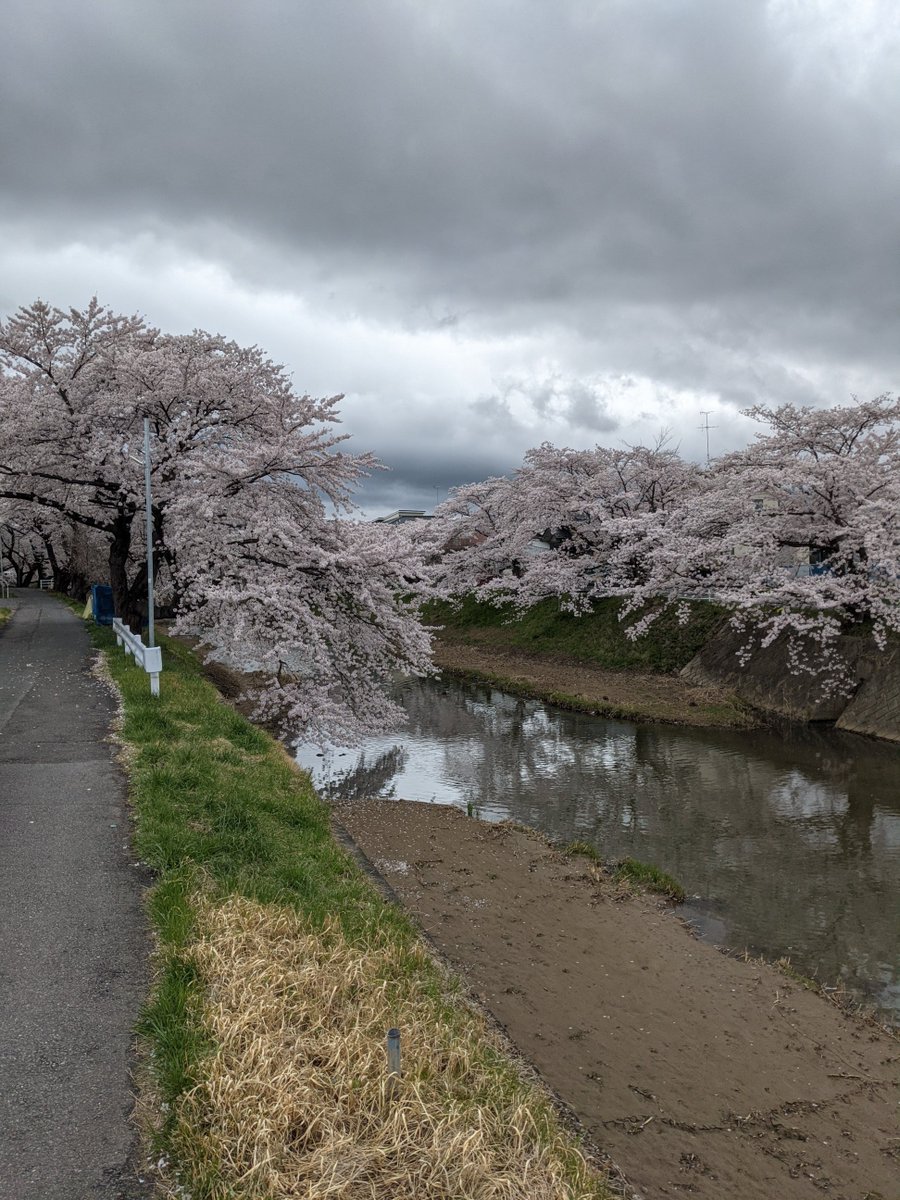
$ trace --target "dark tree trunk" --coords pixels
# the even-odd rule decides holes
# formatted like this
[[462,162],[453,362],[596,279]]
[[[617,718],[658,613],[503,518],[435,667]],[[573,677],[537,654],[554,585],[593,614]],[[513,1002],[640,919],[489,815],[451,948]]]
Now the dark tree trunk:
[[120,513],[113,525],[109,551],[109,569],[115,614],[136,633],[141,630],[143,617],[137,597],[133,594],[128,577],[128,559],[131,543],[131,515]]
[[146,566],[143,562],[135,569],[129,584],[129,593],[132,610],[138,615],[139,624],[132,626],[136,631],[148,624],[147,581]]
[[87,577],[80,571],[68,571],[68,583],[67,594],[80,601],[86,601],[90,587]]
[[54,590],[68,595],[69,579],[69,571],[60,568],[52,541],[41,533],[41,539],[44,545],[53,579]]

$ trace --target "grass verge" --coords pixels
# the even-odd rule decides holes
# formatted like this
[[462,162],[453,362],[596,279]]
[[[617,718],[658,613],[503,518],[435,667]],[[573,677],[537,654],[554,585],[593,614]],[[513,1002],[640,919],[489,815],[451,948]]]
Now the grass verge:
[[[159,944],[156,984],[140,1023],[153,1079],[155,1155],[167,1163],[172,1194],[189,1194],[194,1200],[341,1197],[601,1200],[609,1194],[542,1090],[514,1065],[483,1017],[468,1004],[460,986],[427,954],[408,917],[381,897],[332,838],[326,809],[280,745],[224,704],[186,648],[167,640],[160,699],[151,699],[146,675],[116,648],[110,631],[92,626],[123,702],[121,733],[129,769],[137,854],[158,873],[148,906]],[[391,1025],[404,1031],[403,1077],[392,1081],[385,1074],[383,1038]]]
[[12,616],[12,609],[0,605],[0,626],[9,621]]

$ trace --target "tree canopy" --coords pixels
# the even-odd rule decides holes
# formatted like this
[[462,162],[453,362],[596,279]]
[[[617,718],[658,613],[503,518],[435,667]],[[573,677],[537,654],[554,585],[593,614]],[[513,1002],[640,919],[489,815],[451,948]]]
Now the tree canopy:
[[651,448],[572,450],[545,445],[529,453],[510,478],[461,487],[441,506],[430,530],[437,583],[450,597],[472,591],[484,599],[524,606],[551,595],[576,612],[602,597],[619,597],[632,635],[639,636],[665,608],[709,598],[730,609],[735,622],[765,644],[785,634],[795,669],[819,674],[830,688],[848,684],[834,647],[841,630],[866,622],[881,646],[890,632],[900,633],[900,402],[885,395],[828,409],[758,405],[746,412],[765,426],[750,445],[701,468],[686,462],[663,442]]
[[263,709],[311,735],[347,737],[386,726],[397,714],[382,684],[395,669],[422,673],[429,667],[429,638],[416,617],[422,593],[420,554],[400,531],[354,520],[353,489],[378,463],[368,454],[347,454],[341,445],[348,435],[335,432],[340,396],[318,399],[295,392],[285,370],[260,351],[199,330],[186,335],[163,334],[139,317],[117,315],[94,300],[83,310],[64,311],[37,300],[0,324],[0,501],[12,506],[32,532],[52,518],[65,531],[82,530],[105,556],[117,611],[129,624],[139,624],[146,608],[142,424],[148,417],[151,430],[153,552],[161,594],[177,618],[177,628],[198,635],[219,656],[258,672]]

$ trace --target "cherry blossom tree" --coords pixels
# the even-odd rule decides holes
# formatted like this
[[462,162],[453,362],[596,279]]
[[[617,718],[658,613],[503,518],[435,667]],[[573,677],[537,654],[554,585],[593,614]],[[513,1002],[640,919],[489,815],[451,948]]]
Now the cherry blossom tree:
[[[681,459],[662,439],[655,447],[562,449],[546,444],[531,450],[511,477],[461,487],[440,507],[427,535],[435,546],[436,578],[446,595],[474,594],[496,603],[526,607],[551,595],[573,611],[585,611],[601,597],[618,597],[630,635],[641,636],[665,609],[675,606],[686,621],[691,600],[712,600],[732,611],[734,624],[746,631],[745,652],[784,636],[792,669],[818,675],[827,690],[852,686],[836,645],[840,633],[865,623],[881,647],[890,632],[900,633],[900,402],[884,394],[870,401],[825,409],[759,405],[745,412],[766,426],[750,445],[702,469]],[[528,552],[538,538],[547,552]]]
[[[710,597],[733,610],[735,623],[748,631],[747,653],[758,640],[764,645],[785,634],[794,670],[820,675],[828,689],[851,686],[835,644],[841,631],[868,621],[877,643],[883,647],[889,631],[900,632],[900,402],[884,395],[869,401],[825,409],[756,406],[746,412],[769,427],[744,450],[722,457],[703,476],[690,502],[622,524],[622,540],[612,560],[613,585],[626,599],[626,616],[636,618],[631,631],[639,635],[665,606]],[[633,562],[641,562],[641,579],[635,580]]]
[[26,587],[40,579],[50,579],[57,590],[80,596],[85,593],[91,580],[101,578],[105,568],[102,544],[93,532],[71,521],[61,513],[18,501],[0,500],[0,570],[11,572],[15,586]]
[[94,300],[85,310],[64,312],[38,301],[0,325],[0,496],[36,513],[57,515],[103,540],[117,612],[132,625],[139,625],[147,603],[143,536],[144,474],[140,457],[143,418],[149,418],[152,436],[153,552],[165,596],[181,628],[202,637],[214,652],[260,673],[262,707],[319,736],[382,728],[398,715],[381,686],[391,671],[427,672],[430,640],[416,617],[424,589],[420,554],[410,541],[352,520],[354,487],[378,465],[370,455],[349,455],[341,449],[346,436],[335,432],[340,397],[316,399],[295,392],[285,371],[259,351],[201,331],[179,336],[162,334],[138,317],[117,316]]
[[23,513],[13,506],[0,504],[0,574],[16,587],[28,587],[32,581],[41,577],[46,557],[41,546],[40,539],[36,536],[27,510]]
[[[595,447],[584,452],[545,445],[528,452],[517,476],[520,510],[527,525],[540,528],[553,553],[534,557],[519,589],[518,604],[528,604],[552,595],[575,611],[586,609],[597,599],[609,593],[611,557],[628,537],[628,522],[643,514],[665,514],[684,501],[694,488],[697,468],[681,459],[663,434],[654,447],[637,446],[617,448]],[[620,553],[617,559],[621,573],[627,558]]]
[[644,513],[666,513],[696,488],[697,468],[683,461],[662,436],[654,447],[571,449],[545,444],[528,451],[511,478],[492,479],[455,490],[436,513],[437,520],[426,536],[444,543],[438,576],[451,596],[474,590],[481,598],[525,607],[552,596],[574,609],[583,609],[606,592],[610,556],[621,541],[629,519]]
[[133,526],[139,503],[139,473],[127,454],[137,421],[133,396],[120,385],[124,357],[152,345],[155,334],[137,318],[117,317],[94,301],[83,311],[64,312],[37,301],[0,325],[0,495],[30,510],[31,524],[54,515],[101,534],[109,547],[109,569],[122,615],[134,618],[136,594],[125,575]]
[[470,593],[493,596],[498,589],[507,589],[506,579],[520,569],[517,553],[521,554],[515,519],[516,496],[513,481],[501,476],[454,488],[444,502],[436,508],[433,519],[420,525],[413,534],[432,565],[431,577],[436,593],[445,598],[461,597]]

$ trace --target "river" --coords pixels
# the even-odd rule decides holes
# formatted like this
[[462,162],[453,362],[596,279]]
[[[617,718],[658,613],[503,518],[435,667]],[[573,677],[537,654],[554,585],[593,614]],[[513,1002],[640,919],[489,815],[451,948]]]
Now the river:
[[689,898],[681,911],[707,940],[737,950],[747,949],[771,959],[787,957],[798,970],[832,986],[839,984],[900,1022],[900,748],[817,727],[795,727],[786,732],[700,729],[605,720],[510,696],[487,685],[443,680],[408,681],[400,693],[410,721],[401,735],[370,739],[355,750],[300,748],[297,760],[309,769],[326,800],[379,796],[470,807],[483,820],[515,820],[563,841],[589,841],[607,862],[629,856],[661,866],[683,884]]

